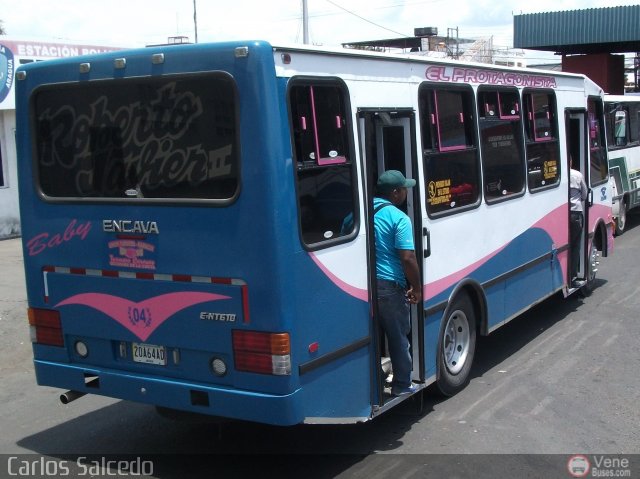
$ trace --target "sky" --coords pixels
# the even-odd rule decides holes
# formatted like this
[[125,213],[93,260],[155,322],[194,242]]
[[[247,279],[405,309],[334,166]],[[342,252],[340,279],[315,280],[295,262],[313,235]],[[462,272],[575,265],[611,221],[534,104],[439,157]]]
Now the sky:
[[[169,36],[187,36],[192,43],[195,39],[194,6],[197,14],[198,42],[259,39],[278,44],[302,43],[302,0],[94,0],[0,0],[0,19],[8,36],[25,40],[56,40],[96,45],[135,47],[166,42]],[[508,48],[513,46],[513,15],[591,8],[599,8],[638,4],[634,2],[607,0],[321,0],[308,0],[310,43],[335,47],[347,42],[412,36],[414,27],[437,27],[439,35],[446,36],[449,29],[458,29],[459,38],[493,37],[494,48]],[[527,52],[528,59],[549,58],[550,53]]]

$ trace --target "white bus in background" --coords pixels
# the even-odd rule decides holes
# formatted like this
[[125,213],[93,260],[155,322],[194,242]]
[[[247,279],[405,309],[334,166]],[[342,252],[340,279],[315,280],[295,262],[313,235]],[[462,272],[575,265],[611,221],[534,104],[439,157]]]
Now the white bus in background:
[[640,96],[632,95],[605,95],[605,113],[608,141],[608,156],[613,192],[613,212],[616,226],[615,231],[617,235],[623,234],[627,226],[627,214],[629,210],[640,205]]

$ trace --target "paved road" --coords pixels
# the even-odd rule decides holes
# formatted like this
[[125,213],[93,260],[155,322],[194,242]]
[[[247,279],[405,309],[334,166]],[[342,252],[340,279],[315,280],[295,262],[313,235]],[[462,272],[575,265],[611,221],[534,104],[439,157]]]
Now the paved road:
[[[413,400],[366,424],[352,426],[301,426],[288,428],[231,422],[222,426],[198,420],[176,422],[159,416],[153,407],[90,395],[63,407],[57,400],[60,391],[35,385],[26,317],[26,306],[19,240],[0,241],[0,454],[40,453],[60,460],[66,454],[226,454],[200,457],[180,464],[180,459],[156,458],[154,477],[195,477],[204,467],[203,457],[218,472],[215,477],[253,473],[262,458],[263,468],[274,468],[286,477],[287,472],[308,477],[569,477],[566,466],[570,454],[616,454],[632,458],[632,477],[640,476],[640,216],[631,215],[630,229],[616,241],[616,254],[601,261],[598,286],[591,297],[563,299],[555,296],[479,342],[470,387],[448,400],[426,397],[420,414]],[[467,456],[456,460],[456,454],[514,454],[513,456]],[[260,454],[300,454],[274,459]],[[251,461],[238,454],[257,454]],[[426,456],[425,454],[446,454],[450,456]]]

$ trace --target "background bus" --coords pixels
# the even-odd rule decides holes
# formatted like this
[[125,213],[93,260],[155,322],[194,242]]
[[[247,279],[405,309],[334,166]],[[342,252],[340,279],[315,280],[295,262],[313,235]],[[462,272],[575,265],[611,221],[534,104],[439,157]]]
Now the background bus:
[[615,231],[618,235],[624,233],[627,223],[627,214],[629,210],[640,205],[640,96],[632,95],[605,95],[605,112],[607,131],[609,164],[613,193],[613,212],[616,226]]
[[586,294],[593,288],[599,255],[611,251],[611,203],[605,147],[602,91],[584,76],[501,68],[363,52],[275,47],[259,41],[157,47],[24,66],[17,72],[21,207],[29,312],[38,384],[69,389],[65,402],[89,392],[176,409],[275,424],[359,422],[371,419],[407,398],[390,396],[382,367],[388,352],[377,323],[372,205],[377,176],[387,169],[397,169],[418,182],[403,208],[413,220],[425,302],[412,310],[413,381],[422,388],[434,383],[443,394],[453,394],[468,383],[477,335],[486,335],[553,293],[574,294],[569,271],[568,157],[575,158],[590,187],[578,270]]

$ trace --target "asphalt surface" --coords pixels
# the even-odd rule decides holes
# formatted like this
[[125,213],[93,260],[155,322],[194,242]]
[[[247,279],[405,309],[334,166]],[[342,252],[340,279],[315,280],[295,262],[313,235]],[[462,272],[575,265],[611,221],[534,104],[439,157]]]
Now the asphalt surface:
[[[426,394],[422,402],[410,400],[368,423],[344,426],[299,426],[284,428],[239,422],[219,424],[196,416],[179,421],[160,416],[152,406],[94,396],[87,396],[65,406],[57,400],[61,390],[36,386],[29,338],[20,239],[0,240],[0,453],[5,460],[25,454],[45,455],[47,462],[76,461],[79,455],[127,459],[145,456],[155,465],[151,477],[209,477],[233,477],[278,474],[282,477],[570,477],[566,463],[574,454],[584,454],[593,462],[607,456],[631,462],[621,477],[640,477],[640,257],[640,215],[629,216],[629,230],[616,240],[614,255],[601,260],[596,289],[589,298],[554,296],[485,338],[480,338],[470,385],[455,397],[446,400]],[[13,477],[8,465],[0,463],[0,477]]]

